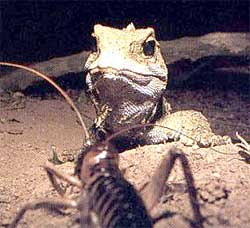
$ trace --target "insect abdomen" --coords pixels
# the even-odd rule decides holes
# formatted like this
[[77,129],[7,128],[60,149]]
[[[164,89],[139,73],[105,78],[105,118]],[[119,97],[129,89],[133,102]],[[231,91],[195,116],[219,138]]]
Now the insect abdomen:
[[95,172],[92,183],[89,184],[89,190],[88,188],[90,203],[90,209],[94,211],[99,219],[100,226],[104,228],[132,227],[136,228],[142,227],[147,228],[152,227],[152,222],[141,199],[136,192],[132,185],[125,180],[120,173],[119,169],[110,171],[102,168],[102,171]]

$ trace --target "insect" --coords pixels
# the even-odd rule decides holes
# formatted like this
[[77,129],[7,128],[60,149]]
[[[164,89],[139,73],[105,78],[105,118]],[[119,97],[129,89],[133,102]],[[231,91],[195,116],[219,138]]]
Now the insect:
[[200,211],[193,177],[186,157],[182,151],[176,148],[172,148],[166,155],[152,177],[151,181],[139,192],[124,178],[118,166],[119,155],[113,145],[108,142],[115,136],[111,136],[102,142],[88,147],[85,151],[82,158],[80,176],[80,180],[76,177],[71,176],[64,174],[58,170],[51,164],[47,163],[44,167],[52,184],[59,194],[63,196],[64,194],[57,181],[57,178],[61,179],[80,189],[80,196],[78,200],[64,199],[38,201],[25,205],[18,213],[16,217],[11,224],[10,228],[16,227],[16,226],[27,210],[33,210],[43,208],[50,210],[65,208],[74,208],[80,211],[80,221],[81,227],[153,227],[153,218],[149,215],[164,192],[165,183],[177,158],[181,161],[185,177],[187,183],[188,191],[194,215],[194,220],[197,227],[202,227],[203,218]]
[[[186,157],[182,151],[176,148],[172,148],[167,154],[157,169],[150,182],[138,193],[135,189],[123,176],[118,166],[119,155],[116,148],[109,142],[125,130],[130,130],[134,128],[150,126],[154,124],[145,124],[141,126],[134,126],[124,130],[109,137],[104,141],[94,145],[90,145],[89,135],[77,109],[72,101],[63,90],[47,77],[38,72],[40,76],[44,78],[57,88],[76,112],[82,125],[85,134],[86,148],[80,160],[80,180],[75,177],[64,174],[59,171],[48,162],[44,167],[52,184],[59,194],[63,196],[64,194],[57,181],[56,177],[63,180],[80,189],[81,192],[79,200],[63,199],[38,201],[26,204],[18,213],[14,220],[10,225],[11,228],[16,226],[27,210],[33,209],[44,208],[50,210],[65,208],[75,208],[79,210],[80,216],[81,227],[95,226],[108,227],[153,227],[153,220],[150,213],[164,192],[165,183],[176,160],[180,159],[187,183],[190,200],[193,209],[195,221],[198,227],[202,227],[203,218],[200,212],[193,177]],[[35,70],[19,65],[8,63],[0,63],[1,65],[5,65],[19,67],[37,73]],[[93,211],[97,217],[97,222],[90,216]]]

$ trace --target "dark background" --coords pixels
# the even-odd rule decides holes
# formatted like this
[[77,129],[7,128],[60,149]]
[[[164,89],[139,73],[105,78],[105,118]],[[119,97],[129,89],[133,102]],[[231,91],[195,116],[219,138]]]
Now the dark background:
[[50,1],[1,1],[1,59],[7,61],[24,62],[38,62],[58,56],[65,56],[85,50],[89,50],[92,44],[90,35],[94,24],[99,23],[121,28],[133,21],[137,27],[146,27],[151,26],[155,28],[159,40],[170,40],[185,36],[195,36],[217,31],[230,32],[244,32],[249,31],[249,4],[247,0],[239,1],[188,1],[180,0],[167,2],[159,1],[126,1],[122,2],[118,1]]

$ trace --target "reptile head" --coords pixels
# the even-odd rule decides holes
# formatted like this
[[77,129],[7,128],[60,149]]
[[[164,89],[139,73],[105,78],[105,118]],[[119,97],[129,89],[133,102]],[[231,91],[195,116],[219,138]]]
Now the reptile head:
[[[132,23],[123,29],[117,29],[95,24],[93,36],[96,41],[96,50],[90,54],[85,66],[86,70],[86,83],[88,87],[88,91],[95,106],[97,114],[97,118],[96,122],[100,123],[107,131],[111,133],[133,124],[144,123],[150,121],[160,112],[161,108],[162,99],[167,83],[168,70],[161,54],[159,43],[155,37],[154,28],[136,29]],[[103,107],[106,107],[103,113]]]
[[155,37],[154,28],[136,29],[132,23],[123,29],[117,29],[104,26],[98,24],[94,26],[94,32],[92,35],[96,40],[96,51],[90,54],[85,66],[86,70],[92,75],[97,74],[102,75],[106,73],[123,76],[132,81],[139,84],[141,83],[145,85],[150,82],[152,78],[156,78],[166,85],[167,79],[168,71],[161,53],[159,44]]

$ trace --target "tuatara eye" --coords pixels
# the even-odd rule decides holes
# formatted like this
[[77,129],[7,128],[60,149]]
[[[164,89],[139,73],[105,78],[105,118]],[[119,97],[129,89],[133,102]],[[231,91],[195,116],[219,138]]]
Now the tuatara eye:
[[143,45],[143,52],[145,56],[153,56],[155,52],[155,46],[156,44],[154,40],[152,40],[145,42]]

